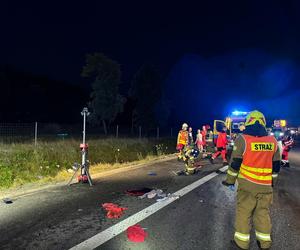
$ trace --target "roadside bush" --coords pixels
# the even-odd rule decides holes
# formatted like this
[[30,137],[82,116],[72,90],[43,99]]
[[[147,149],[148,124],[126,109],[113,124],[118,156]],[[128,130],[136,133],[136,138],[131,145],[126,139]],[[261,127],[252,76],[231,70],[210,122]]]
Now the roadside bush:
[[[36,181],[43,178],[56,176],[59,171],[70,168],[75,162],[81,162],[81,153],[79,147],[80,141],[72,139],[38,143],[37,147],[31,144],[8,144],[0,146],[0,166],[1,170],[0,179],[0,186],[5,188],[11,186],[14,182],[20,184]],[[107,139],[92,139],[88,141],[89,147],[89,160],[91,165],[101,163],[106,163],[110,164],[130,162],[140,160],[152,155],[160,155],[173,153],[175,149],[175,144],[174,139],[164,139],[158,140],[144,139],[140,140],[136,139],[119,139],[109,138]]]
[[3,166],[0,165],[0,187],[5,188],[6,188],[10,187],[13,183],[14,179],[13,177],[13,173],[11,169],[7,167]]

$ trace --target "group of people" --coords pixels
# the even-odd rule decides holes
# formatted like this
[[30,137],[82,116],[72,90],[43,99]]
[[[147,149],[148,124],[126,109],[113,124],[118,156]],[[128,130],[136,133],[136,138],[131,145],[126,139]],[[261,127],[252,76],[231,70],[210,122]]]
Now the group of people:
[[177,141],[178,159],[184,161],[185,163],[185,169],[182,173],[189,175],[190,174],[194,174],[195,172],[195,160],[199,155],[201,153],[205,151],[206,149],[206,137],[207,131],[206,126],[202,126],[202,130],[198,129],[197,131],[196,140],[194,141],[193,131],[191,127],[187,126],[189,125],[185,123],[183,124],[182,125],[182,129],[179,131]]
[[[223,185],[233,190],[238,181],[235,225],[234,237],[231,241],[233,249],[249,249],[250,241],[251,222],[253,222],[255,229],[255,235],[259,249],[270,249],[271,245],[271,229],[270,206],[272,202],[273,192],[273,188],[276,183],[281,166],[281,158],[285,161],[285,165],[289,166],[288,157],[288,153],[293,144],[292,138],[286,138],[282,143],[283,147],[281,151],[277,141],[274,136],[268,134],[266,130],[266,121],[264,115],[260,112],[256,110],[249,113],[245,122],[245,130],[235,138],[231,157],[228,163],[226,153],[226,147],[228,143],[226,127],[219,133],[216,143],[217,150],[212,156],[210,160],[212,162],[220,155],[222,156],[224,165],[228,165],[227,175],[226,180],[222,181]],[[192,129],[187,130],[188,125],[184,123],[178,135],[177,148],[179,151],[179,157],[184,157],[185,148],[188,148],[189,143],[193,142],[192,133]],[[198,130],[197,137],[195,142],[199,150],[203,149],[203,134]]]
[[178,134],[177,145],[177,150],[182,150],[183,147],[187,145],[196,145],[199,151],[199,152],[203,152],[206,148],[206,139],[207,131],[206,126],[203,126],[201,131],[200,129],[197,130],[196,139],[197,140],[194,140],[193,131],[192,127],[189,127],[187,123],[183,123],[182,125],[182,129],[180,130]]

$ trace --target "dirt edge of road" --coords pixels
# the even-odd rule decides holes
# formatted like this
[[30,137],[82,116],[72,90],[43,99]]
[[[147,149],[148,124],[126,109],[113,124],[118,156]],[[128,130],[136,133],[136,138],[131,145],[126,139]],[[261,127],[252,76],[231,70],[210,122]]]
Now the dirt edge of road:
[[[8,197],[13,200],[13,199],[28,195],[49,189],[61,186],[67,185],[68,181],[63,181],[61,182],[52,183],[48,184],[44,184],[34,183],[26,184],[23,186],[6,190],[1,190],[0,193],[0,199],[2,199],[6,197]],[[176,154],[170,154],[172,155],[167,155],[159,156],[156,158],[149,160],[146,164],[145,162],[139,163],[137,162],[130,165],[126,165],[123,167],[115,169],[109,170],[103,171],[105,172],[95,173],[91,174],[92,178],[93,179],[97,179],[108,176],[129,171],[136,169],[145,167],[153,164],[170,160],[175,159],[176,159]],[[76,182],[75,178],[72,183]]]

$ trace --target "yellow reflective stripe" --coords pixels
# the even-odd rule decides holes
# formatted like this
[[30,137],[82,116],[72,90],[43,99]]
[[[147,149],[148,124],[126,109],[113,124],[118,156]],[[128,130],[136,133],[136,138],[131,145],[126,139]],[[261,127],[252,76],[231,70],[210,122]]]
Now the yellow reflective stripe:
[[240,173],[241,173],[252,178],[256,180],[272,180],[272,175],[264,176],[260,176],[249,172],[243,169],[240,169]]
[[278,176],[278,174],[272,174],[273,179],[274,178],[277,178]]
[[264,241],[271,241],[271,237],[270,234],[264,234],[257,231],[255,231],[256,235],[257,238]]
[[239,174],[237,173],[236,173],[228,169],[227,171],[227,175],[228,174],[235,177]]
[[243,234],[239,232],[235,232],[234,237],[242,241],[249,241],[250,239],[250,234]]
[[195,170],[195,167],[188,167],[187,165],[186,169],[189,170]]
[[272,168],[264,168],[250,167],[243,164],[242,163],[241,168],[244,168],[246,170],[255,172],[260,173],[272,173]]
[[240,172],[238,175],[238,178],[244,179],[246,178],[242,175],[241,174]]

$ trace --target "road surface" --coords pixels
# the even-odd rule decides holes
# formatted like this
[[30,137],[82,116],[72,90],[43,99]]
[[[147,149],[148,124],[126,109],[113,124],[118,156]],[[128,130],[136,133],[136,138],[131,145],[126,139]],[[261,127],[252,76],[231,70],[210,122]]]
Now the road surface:
[[[0,203],[0,249],[69,249],[75,246],[82,250],[80,243],[85,242],[98,249],[118,250],[128,249],[179,250],[200,249],[217,250],[232,249],[229,242],[234,232],[235,197],[236,193],[222,186],[221,182],[226,176],[222,173],[217,174],[214,172],[222,167],[220,162],[212,165],[207,161],[203,161],[203,167],[197,175],[191,176],[176,176],[171,172],[182,168],[183,164],[174,159],[100,178],[95,180],[95,186],[82,185],[62,186],[16,197],[11,205]],[[282,169],[279,181],[274,191],[274,201],[271,209],[273,226],[273,250],[300,250],[300,158],[299,149],[294,149],[290,155],[291,169]],[[158,202],[154,199],[139,199],[125,194],[125,190],[142,188],[145,187],[160,189],[167,193],[180,192],[180,198],[174,197],[170,200]],[[149,235],[143,243],[135,243],[128,241],[124,227],[128,226],[126,219],[138,222],[146,231]],[[112,202],[128,209],[120,219],[108,219],[105,212],[100,205],[106,202]],[[252,231],[251,240],[251,249],[258,249]],[[94,241],[88,240],[95,235],[99,238]],[[156,176],[147,175],[151,171],[156,172]],[[104,233],[109,231],[110,238]]]

